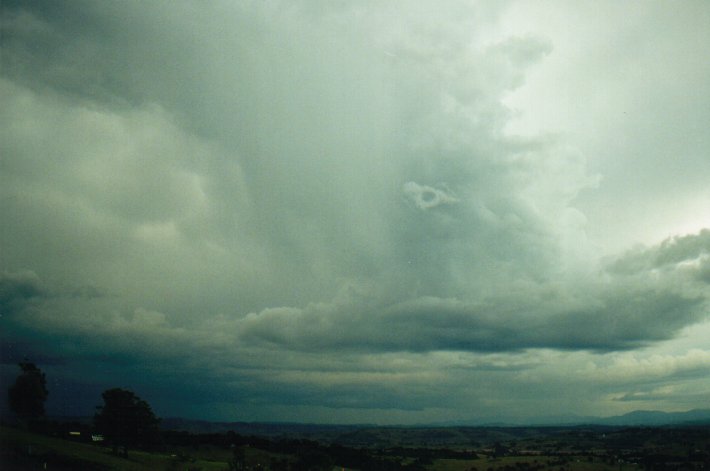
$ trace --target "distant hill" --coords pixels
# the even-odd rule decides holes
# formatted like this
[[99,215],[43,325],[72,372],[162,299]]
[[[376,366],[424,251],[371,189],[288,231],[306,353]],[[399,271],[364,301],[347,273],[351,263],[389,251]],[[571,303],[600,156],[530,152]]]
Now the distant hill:
[[569,415],[565,416],[542,417],[523,421],[503,421],[498,423],[485,425],[504,426],[549,425],[558,426],[593,425],[622,426],[651,426],[674,425],[710,425],[710,409],[696,409],[683,412],[672,412],[637,410],[618,416],[602,417]]
[[618,416],[603,417],[571,415],[545,416],[525,419],[503,418],[493,421],[463,420],[420,425],[424,427],[524,427],[549,426],[562,427],[585,425],[623,426],[651,426],[674,425],[710,425],[710,409],[696,409],[691,411],[679,412],[647,411],[642,410],[634,411]]
[[607,425],[645,425],[649,426],[668,425],[684,425],[688,424],[701,425],[710,425],[710,409],[697,409],[684,412],[639,411],[635,411],[619,416],[609,417],[597,420],[596,424]]
[[[501,419],[495,422],[471,421],[446,422],[404,427],[409,429],[428,428],[484,427],[494,428],[551,426],[560,427],[587,425],[612,426],[710,425],[710,409],[696,409],[682,412],[644,411],[640,410],[617,416],[605,417],[581,416],[551,416],[525,420]],[[328,441],[334,437],[351,434],[358,431],[375,429],[400,428],[396,426],[379,426],[371,424],[346,424],[342,425],[262,422],[217,422],[172,417],[174,418],[162,418],[160,426],[164,430],[186,431],[193,433],[220,433],[231,431],[240,434],[276,438],[305,438]],[[92,417],[50,417],[50,419],[67,422],[91,423]],[[12,422],[6,416],[3,421]]]

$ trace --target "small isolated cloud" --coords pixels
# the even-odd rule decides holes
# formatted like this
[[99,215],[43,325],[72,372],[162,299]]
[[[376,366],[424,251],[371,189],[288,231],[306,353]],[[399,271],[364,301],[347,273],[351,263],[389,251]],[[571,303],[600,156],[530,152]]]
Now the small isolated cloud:
[[421,185],[411,181],[403,184],[403,193],[420,209],[425,210],[437,207],[441,205],[458,203],[456,202],[460,201],[443,190],[424,185]]
[[665,400],[677,394],[677,391],[671,386],[663,386],[665,387],[648,390],[627,392],[612,395],[612,400],[625,402],[644,401],[658,401]]

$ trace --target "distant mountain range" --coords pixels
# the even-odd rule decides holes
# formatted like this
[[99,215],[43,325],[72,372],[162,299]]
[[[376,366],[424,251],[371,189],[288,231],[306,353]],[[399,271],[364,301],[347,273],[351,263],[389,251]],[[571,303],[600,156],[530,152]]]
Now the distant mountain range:
[[710,425],[710,409],[696,409],[684,412],[639,411],[635,411],[619,416],[610,417],[599,419],[596,423],[604,425],[703,425]]
[[[607,417],[579,416],[566,416],[544,417],[522,421],[516,420],[504,420],[493,422],[462,421],[431,424],[422,424],[414,427],[515,427],[538,426],[572,426],[587,425],[610,426],[652,426],[675,425],[710,425],[710,409],[696,409],[683,412],[646,411],[640,410],[617,416]],[[369,424],[335,425],[319,424],[284,423],[242,422],[216,422],[178,418],[163,418],[160,426],[166,430],[182,430],[194,433],[215,433],[233,431],[240,434],[270,437],[297,437],[317,439],[326,436],[369,428],[380,428],[381,426]]]
[[539,417],[524,420],[504,419],[495,423],[475,424],[489,426],[536,426],[543,425],[564,426],[587,425],[628,426],[651,426],[674,425],[710,425],[710,409],[695,409],[690,411],[680,412],[670,412],[639,410],[616,416],[604,417],[571,415]]

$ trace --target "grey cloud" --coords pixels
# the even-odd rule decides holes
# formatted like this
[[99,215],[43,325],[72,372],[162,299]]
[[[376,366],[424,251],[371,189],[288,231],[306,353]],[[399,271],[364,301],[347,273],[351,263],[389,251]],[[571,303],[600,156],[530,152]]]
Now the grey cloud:
[[703,229],[697,234],[693,234],[666,239],[659,246],[651,248],[639,247],[629,252],[611,265],[612,270],[623,273],[677,265],[683,262],[703,261],[703,258],[710,254],[710,229]]
[[684,261],[696,259],[701,256],[710,254],[710,229],[703,229],[696,235],[687,235],[666,240],[661,244],[655,257],[655,262],[657,266],[661,266],[673,263],[679,263]]
[[[490,269],[504,279],[509,266],[525,265],[528,276],[537,276],[554,250],[554,231],[521,193],[535,180],[534,167],[509,169],[504,164],[509,145],[493,132],[507,112],[496,100],[508,86],[498,78],[520,72],[528,61],[508,60],[512,47],[532,59],[537,42],[527,38],[482,52],[467,46],[466,32],[432,25],[431,35],[450,51],[436,67],[423,61],[393,65],[372,56],[373,46],[359,32],[340,38],[334,32],[340,23],[325,21],[310,33],[302,22],[317,21],[292,8],[277,15],[266,7],[235,8],[235,21],[258,24],[241,29],[234,25],[220,39],[235,47],[227,61],[200,58],[211,73],[190,77],[191,66],[165,72],[164,61],[192,64],[194,47],[210,49],[208,31],[191,45],[169,31],[183,31],[187,12],[212,18],[221,5],[195,13],[188,4],[179,4],[159,22],[149,22],[152,6],[136,21],[135,3],[105,9],[90,5],[81,11],[87,25],[109,25],[102,29],[65,23],[73,7],[21,7],[9,21],[18,31],[8,36],[8,77],[15,81],[11,95],[33,94],[21,88],[36,79],[59,94],[99,88],[105,92],[83,98],[104,104],[97,113],[75,109],[76,118],[58,130],[66,141],[44,143],[65,161],[50,182],[34,182],[54,190],[53,200],[67,202],[52,211],[64,212],[78,206],[78,229],[94,216],[97,224],[87,230],[56,230],[71,240],[90,239],[88,244],[66,243],[76,248],[75,260],[94,254],[110,261],[114,273],[142,272],[153,281],[173,259],[190,260],[189,270],[205,271],[245,288],[235,294],[227,284],[198,287],[202,290],[218,290],[223,300],[212,307],[224,309],[230,302],[244,304],[248,310],[276,305],[303,305],[339,288],[344,280],[392,277],[392,266],[403,284],[423,286],[417,295],[447,296],[491,279]],[[63,61],[49,63],[34,55],[33,36],[17,25],[32,19],[59,36],[48,47],[60,49],[51,56],[90,61],[70,68],[78,86],[63,85],[59,77],[32,73],[32,69],[61,70]],[[425,223],[398,204],[397,189],[403,182],[437,181],[437,188],[405,186],[419,207],[460,199],[460,210]],[[428,49],[429,42],[416,38],[416,29],[404,23],[400,32],[413,41],[389,38],[389,32],[375,28],[376,39],[396,52]],[[37,230],[45,201],[28,201],[25,231]],[[23,143],[14,148],[14,161],[33,161],[47,149]],[[142,291],[143,281],[96,274],[99,284],[121,282],[133,292]],[[42,159],[22,175],[23,180],[40,180]],[[294,37],[318,47],[319,56],[295,47]],[[47,116],[46,105],[19,111],[29,121],[35,120],[28,111]],[[517,152],[535,155],[539,144],[517,143]],[[73,153],[76,138],[90,145],[90,152]],[[125,98],[138,109],[120,105],[103,95]],[[574,174],[568,185],[587,185]],[[199,292],[184,281],[180,292]],[[342,47],[347,47],[350,60],[342,63]],[[56,98],[56,114],[61,113],[62,99]],[[57,133],[48,122],[45,134]],[[135,101],[134,88],[145,96]],[[294,73],[272,73],[273,67]],[[299,276],[306,266],[312,276]],[[183,98],[199,99],[199,103],[186,103]],[[14,141],[24,134],[13,129]],[[95,137],[85,135],[87,124]],[[494,70],[496,77],[478,70]]]
[[700,262],[698,271],[697,275],[699,279],[707,283],[710,283],[710,258],[706,257]]
[[508,69],[506,74],[499,77],[503,82],[502,84],[508,89],[514,89],[522,85],[525,80],[525,76],[523,72],[525,68],[538,62],[546,55],[552,51],[552,45],[547,41],[541,38],[529,36],[530,37],[513,37],[491,47],[488,52],[497,60],[509,63]]
[[707,317],[707,297],[687,297],[672,291],[661,292],[641,289],[637,291],[615,293],[608,299],[599,299],[601,306],[582,310],[569,312],[553,317],[548,327],[550,332],[547,336],[554,338],[558,335],[556,346],[569,349],[584,348],[603,351],[641,347],[657,341],[673,338],[683,327],[699,322]]
[[20,310],[34,299],[38,299],[48,295],[47,289],[43,286],[38,276],[33,271],[25,270],[27,271],[11,272],[4,271],[0,272],[0,315],[5,316],[10,315]]
[[610,272],[619,274],[637,276],[641,275],[646,276],[650,274],[654,277],[666,277],[668,273],[675,273],[687,292],[695,291],[700,296],[707,296],[707,288],[697,287],[695,282],[707,283],[710,279],[708,274],[710,265],[710,230],[702,229],[699,233],[669,238],[656,247],[649,248],[639,247],[628,252],[610,265]]

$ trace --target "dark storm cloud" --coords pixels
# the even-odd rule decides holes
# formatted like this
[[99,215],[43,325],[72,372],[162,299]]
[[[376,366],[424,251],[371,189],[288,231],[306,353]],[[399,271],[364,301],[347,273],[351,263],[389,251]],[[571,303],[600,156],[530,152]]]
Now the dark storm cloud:
[[[141,70],[137,67],[126,67],[126,61],[156,59],[161,50],[161,42],[154,33],[161,28],[150,26],[152,15],[139,15],[135,3],[126,2],[122,5],[99,5],[86,1],[64,2],[39,1],[30,3],[22,2],[3,2],[3,61],[4,75],[39,90],[54,90],[71,98],[117,106],[139,103],[146,98],[140,88],[149,82],[142,75],[154,73],[158,67]],[[117,43],[125,47],[118,48]]]
[[[20,362],[30,360],[38,364],[49,365],[62,364],[66,362],[63,351],[54,354],[46,348],[40,345],[36,336],[28,336],[30,339],[17,339],[17,332],[12,332],[12,336],[3,333],[0,337],[0,363],[16,365]],[[50,341],[54,341],[53,337]]]
[[702,284],[710,248],[709,231],[704,230],[699,233],[665,241],[656,247],[635,250],[608,264],[607,282],[576,285],[529,284],[527,291],[517,291],[512,287],[508,295],[472,303],[450,298],[420,298],[389,306],[379,306],[375,309],[359,306],[355,303],[313,305],[303,309],[287,308],[266,310],[239,321],[237,329],[246,341],[256,338],[293,349],[359,349],[423,351],[439,350],[490,351],[520,350],[532,348],[583,349],[602,351],[634,348],[671,338],[682,328],[706,319],[709,313],[710,292]]
[[652,342],[672,338],[681,328],[707,318],[707,297],[689,297],[670,291],[658,291],[632,287],[633,291],[601,291],[593,298],[574,300],[552,298],[540,303],[530,299],[511,305],[511,298],[501,298],[485,304],[472,305],[449,299],[430,298],[418,299],[377,311],[363,311],[356,306],[344,309],[340,306],[326,308],[316,307],[302,309],[272,309],[247,317],[235,327],[245,342],[257,339],[276,345],[298,350],[428,351],[445,350],[492,352],[497,351],[518,351],[531,348],[607,351],[640,347]]
[[28,271],[22,271],[20,272],[0,272],[0,316],[7,316],[22,309],[33,300],[37,300],[48,295],[47,291],[41,283],[39,278],[34,272]]

